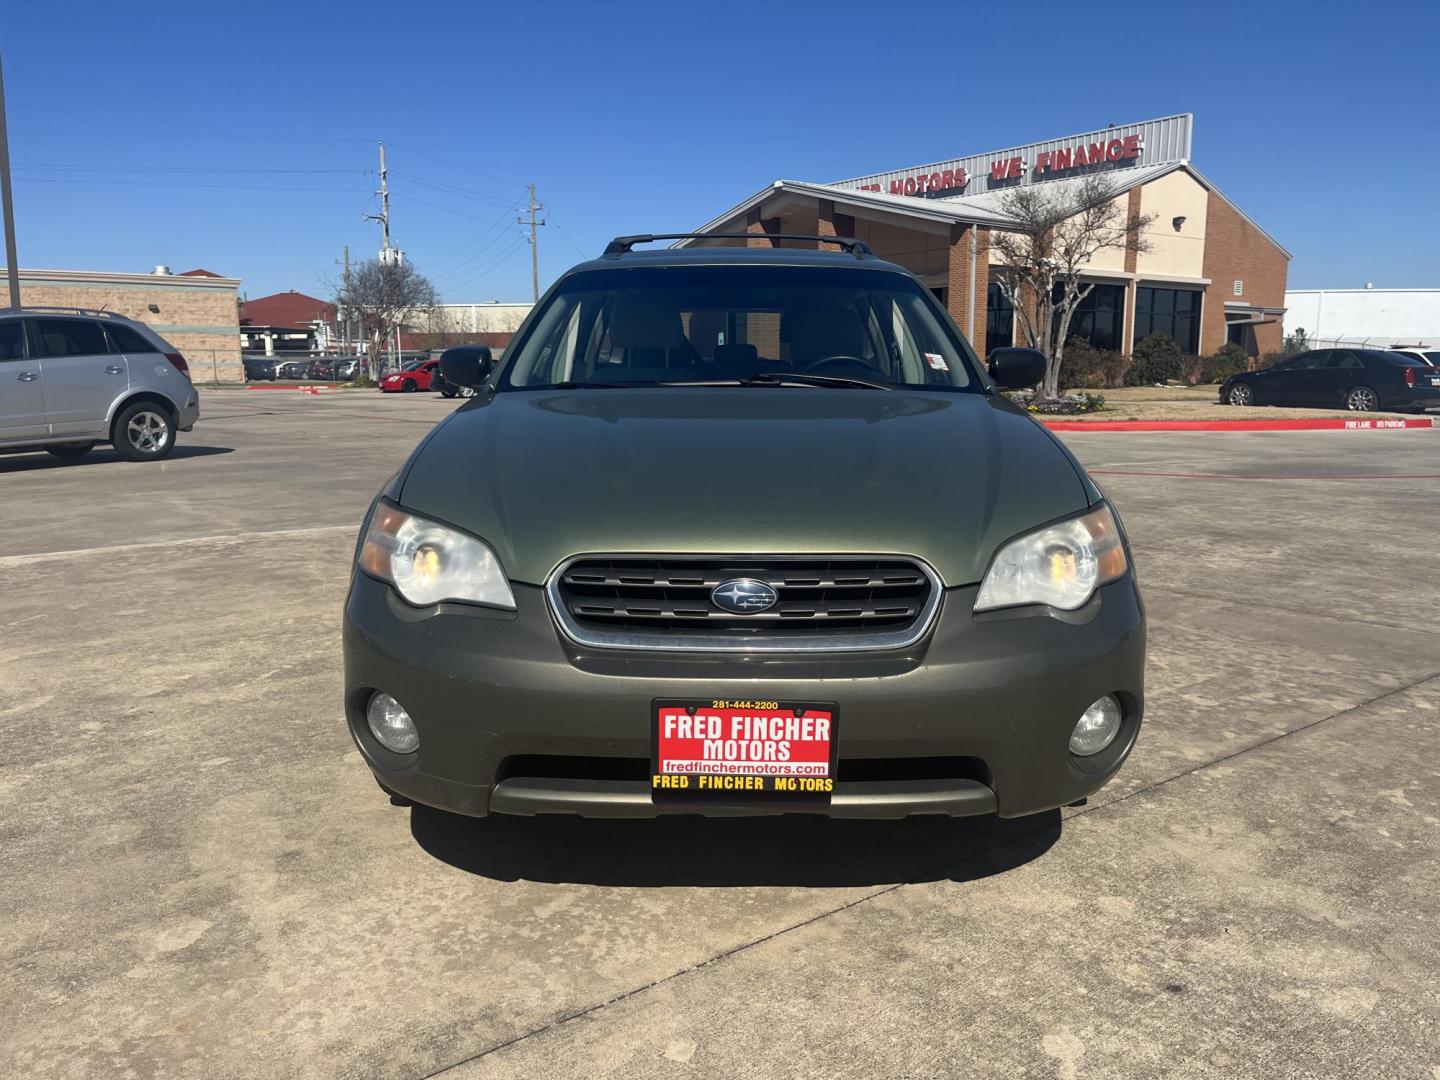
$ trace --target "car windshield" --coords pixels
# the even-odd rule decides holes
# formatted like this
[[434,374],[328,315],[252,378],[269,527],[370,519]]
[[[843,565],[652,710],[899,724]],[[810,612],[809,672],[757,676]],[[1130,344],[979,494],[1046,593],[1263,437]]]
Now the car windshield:
[[414,371],[419,369],[425,362],[421,360],[416,360],[405,363],[401,370],[408,371]]
[[631,268],[582,272],[566,279],[535,318],[500,381],[500,389],[674,385],[832,386],[887,389],[980,390],[975,355],[950,326],[937,302],[913,278],[892,272],[837,267],[690,266]]

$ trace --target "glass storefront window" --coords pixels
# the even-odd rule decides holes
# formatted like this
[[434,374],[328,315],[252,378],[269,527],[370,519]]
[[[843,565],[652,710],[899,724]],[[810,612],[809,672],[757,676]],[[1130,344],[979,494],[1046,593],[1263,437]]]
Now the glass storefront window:
[[1134,341],[1138,343],[1157,331],[1164,331],[1172,336],[1184,353],[1193,354],[1198,351],[1199,326],[1202,294],[1197,290],[1142,286],[1137,289],[1134,335]]

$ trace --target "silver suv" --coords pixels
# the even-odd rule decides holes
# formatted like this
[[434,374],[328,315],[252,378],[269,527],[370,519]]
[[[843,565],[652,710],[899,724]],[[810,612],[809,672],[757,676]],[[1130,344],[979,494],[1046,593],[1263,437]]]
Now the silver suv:
[[199,416],[198,396],[183,355],[146,325],[112,313],[75,309],[43,308],[0,309],[0,450],[43,449],[67,461],[82,457],[98,442],[110,442],[121,457],[135,462],[162,459],[173,450],[177,431],[191,431]]

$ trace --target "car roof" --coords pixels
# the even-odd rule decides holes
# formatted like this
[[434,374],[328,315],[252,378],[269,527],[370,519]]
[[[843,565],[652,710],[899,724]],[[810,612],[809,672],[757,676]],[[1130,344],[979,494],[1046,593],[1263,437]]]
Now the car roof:
[[844,268],[887,272],[913,276],[906,268],[872,256],[801,248],[787,248],[724,246],[715,245],[633,251],[603,256],[578,264],[567,271],[561,278],[589,271],[647,267],[717,266],[770,266]]
[[142,322],[116,312],[99,309],[88,309],[76,307],[40,306],[23,306],[0,308],[0,318],[12,318],[38,316],[100,318],[140,326],[147,325]]

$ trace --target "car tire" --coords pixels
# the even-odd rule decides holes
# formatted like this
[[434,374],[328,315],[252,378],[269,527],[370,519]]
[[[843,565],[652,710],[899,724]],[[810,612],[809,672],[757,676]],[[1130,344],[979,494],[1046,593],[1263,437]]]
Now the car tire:
[[401,795],[382,783],[377,778],[376,782],[379,787],[389,798],[392,805],[402,807],[411,807],[415,805],[413,800]]
[[414,392],[417,388],[415,381],[411,379],[405,379],[402,384],[402,391],[407,393]]
[[118,455],[126,460],[139,462],[164,459],[172,452],[175,442],[175,422],[168,410],[152,401],[139,401],[126,406],[116,417],[112,427],[112,444]]
[[1229,388],[1226,395],[1226,403],[1233,406],[1242,407],[1251,406],[1255,404],[1254,391],[1247,383],[1236,383]]
[[441,390],[442,397],[449,399],[456,397],[458,392],[456,389],[450,386],[447,386]]
[[1380,410],[1378,396],[1372,388],[1362,385],[1353,387],[1346,393],[1344,400],[1344,407],[1351,411],[1364,411],[1371,412]]
[[47,452],[53,456],[63,461],[76,461],[87,455],[94,446],[93,441],[81,444],[75,444],[47,447]]

